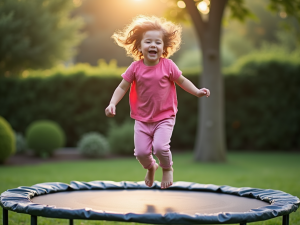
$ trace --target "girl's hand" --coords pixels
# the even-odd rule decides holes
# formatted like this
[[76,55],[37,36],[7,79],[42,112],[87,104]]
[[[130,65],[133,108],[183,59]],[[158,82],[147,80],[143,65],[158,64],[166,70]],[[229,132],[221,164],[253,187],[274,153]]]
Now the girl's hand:
[[114,117],[116,114],[116,106],[114,104],[110,104],[105,110],[105,113],[107,117]]
[[203,88],[201,89],[199,89],[197,93],[198,98],[199,97],[203,97],[204,96],[209,97],[210,96],[210,92],[209,89]]

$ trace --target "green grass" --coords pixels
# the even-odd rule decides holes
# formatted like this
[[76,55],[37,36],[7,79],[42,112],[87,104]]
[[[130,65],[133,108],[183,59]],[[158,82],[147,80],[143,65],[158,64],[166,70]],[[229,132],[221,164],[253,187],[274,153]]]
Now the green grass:
[[[281,190],[296,196],[300,197],[300,153],[270,153],[228,153],[228,163],[217,164],[215,163],[197,163],[193,161],[191,153],[181,153],[173,154],[174,168],[174,181],[187,181],[207,184],[226,185],[237,187],[250,187]],[[138,181],[143,180],[146,171],[141,166],[133,156],[128,158],[97,160],[51,163],[25,166],[4,166],[0,167],[0,192],[2,193],[8,189],[15,188],[19,186],[31,186],[37,183],[48,182],[62,182],[69,183],[74,180],[81,181],[106,180],[119,181]],[[9,211],[9,225],[30,224],[30,216],[25,214],[20,214]],[[63,224],[68,224],[68,220],[44,218],[38,217],[38,225]],[[127,223],[100,221],[75,220],[75,225],[105,224],[109,225],[116,224],[129,224]],[[277,225],[281,224],[281,217],[261,222],[249,223],[255,225]],[[297,212],[290,215],[290,225],[300,225],[300,209]],[[156,180],[160,180],[162,175],[159,169],[156,175]],[[0,218],[2,222],[2,207]]]

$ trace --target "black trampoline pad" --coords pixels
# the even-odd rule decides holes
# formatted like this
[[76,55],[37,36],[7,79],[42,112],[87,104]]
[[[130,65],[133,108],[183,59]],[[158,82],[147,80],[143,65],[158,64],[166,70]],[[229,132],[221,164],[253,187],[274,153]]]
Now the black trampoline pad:
[[246,212],[252,209],[270,205],[270,204],[260,200],[227,194],[207,192],[176,190],[165,190],[151,189],[149,190],[91,190],[69,191],[60,192],[37,196],[32,198],[31,202],[44,205],[66,208],[77,209],[86,209],[99,210],[107,212],[122,213],[122,214],[131,213],[139,214],[156,213],[164,215],[165,213],[172,212],[193,215],[197,213],[203,214],[207,214],[225,212]]
[[[51,182],[36,184],[30,187],[23,186],[8,190],[0,195],[0,206],[7,210],[33,215],[53,218],[98,220],[132,222],[155,224],[233,224],[259,221],[266,220],[280,216],[285,216],[297,210],[300,204],[299,198],[279,190],[244,187],[238,188],[224,185],[220,186],[212,184],[203,184],[181,181],[175,182],[171,187],[166,190],[161,190],[160,182],[155,182],[151,188],[147,187],[143,181],[137,182],[123,181],[119,182],[98,180],[89,182],[73,181],[69,184],[58,182]],[[286,222],[287,217],[282,218]]]

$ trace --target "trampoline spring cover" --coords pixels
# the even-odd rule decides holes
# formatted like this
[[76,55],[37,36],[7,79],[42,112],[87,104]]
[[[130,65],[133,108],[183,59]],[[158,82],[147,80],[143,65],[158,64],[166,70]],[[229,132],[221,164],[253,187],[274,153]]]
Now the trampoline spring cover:
[[[39,216],[55,218],[76,219],[102,220],[163,224],[185,224],[208,223],[230,223],[251,222],[265,220],[284,215],[294,212],[299,208],[300,202],[298,198],[282,191],[269,189],[261,189],[245,187],[239,188],[227,186],[219,186],[211,184],[203,184],[188,182],[176,182],[169,188],[165,190],[161,190],[160,183],[156,181],[151,188],[145,186],[144,181],[138,182],[131,182],[125,181],[121,182],[105,181],[100,181],[84,182],[74,181],[69,184],[57,182],[45,183],[36,184],[30,187],[22,187],[8,190],[1,194],[0,204],[3,208],[20,213],[24,213]],[[78,190],[82,192],[89,190],[107,191],[117,193],[116,191],[124,191],[128,192],[137,190],[142,191],[151,191],[154,193],[160,193],[160,198],[164,198],[169,193],[181,193],[198,194],[213,193],[226,196],[242,197],[245,199],[256,199],[264,202],[264,206],[252,209],[242,212],[228,211],[209,213],[197,212],[188,213],[183,211],[179,212],[168,210],[164,213],[156,212],[155,208],[148,207],[148,211],[135,213],[136,212],[126,212],[124,213],[116,211],[95,209],[86,207],[82,208],[61,207],[53,205],[39,204],[32,201],[35,196],[37,200],[41,196],[53,193],[60,193],[64,192],[76,194]],[[114,200],[113,203],[118,204]],[[194,200],[199,202],[199,199]],[[130,194],[136,194],[132,192]]]

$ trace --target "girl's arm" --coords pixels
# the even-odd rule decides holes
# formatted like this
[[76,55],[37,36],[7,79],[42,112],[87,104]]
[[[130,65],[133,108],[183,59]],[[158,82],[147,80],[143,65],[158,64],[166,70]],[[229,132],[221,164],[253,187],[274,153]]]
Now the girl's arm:
[[115,90],[112,97],[109,105],[105,110],[105,112],[106,116],[110,117],[114,117],[116,114],[116,106],[126,93],[130,86],[130,83],[123,79],[116,89]]
[[175,81],[182,89],[183,89],[191,94],[196,96],[199,97],[207,96],[208,98],[210,95],[210,90],[205,88],[199,89],[189,80],[182,75]]

